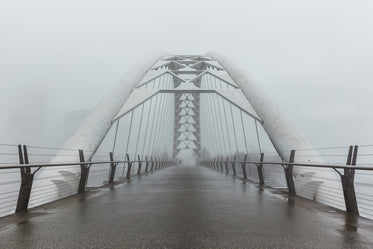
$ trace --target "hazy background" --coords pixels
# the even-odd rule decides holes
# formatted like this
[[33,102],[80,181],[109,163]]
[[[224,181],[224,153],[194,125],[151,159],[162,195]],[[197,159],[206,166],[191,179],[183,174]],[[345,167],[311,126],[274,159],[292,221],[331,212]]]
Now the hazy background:
[[171,0],[143,1],[79,1],[75,0],[53,1],[31,1],[0,1],[0,143],[17,143],[50,146],[60,146],[69,135],[112,85],[140,59],[155,50],[163,50],[176,54],[202,54],[211,50],[216,50],[234,59],[241,68],[251,73],[296,128],[317,147],[356,144],[373,144],[373,98],[373,32],[373,2],[366,0],[324,0],[320,1],[278,0],[181,1]]

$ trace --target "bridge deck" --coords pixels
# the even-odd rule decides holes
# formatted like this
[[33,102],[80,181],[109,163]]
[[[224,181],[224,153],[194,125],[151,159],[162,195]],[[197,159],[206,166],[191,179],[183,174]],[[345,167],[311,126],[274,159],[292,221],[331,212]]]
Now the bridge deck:
[[285,195],[271,188],[260,189],[254,184],[249,183],[245,184],[238,180],[202,167],[171,167],[146,176],[135,178],[129,183],[118,185],[114,188],[103,188],[91,191],[81,195],[45,205],[26,214],[19,214],[0,219],[0,248],[373,248],[373,222],[361,218],[355,219],[333,209],[316,203],[298,198],[287,199]]

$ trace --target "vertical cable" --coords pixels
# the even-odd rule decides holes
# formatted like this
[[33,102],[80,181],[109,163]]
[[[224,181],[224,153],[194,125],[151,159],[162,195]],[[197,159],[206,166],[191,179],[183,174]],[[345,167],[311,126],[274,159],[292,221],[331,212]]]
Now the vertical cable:
[[[161,98],[161,102],[162,102],[159,106],[157,114],[156,129],[154,130],[158,133],[155,134],[154,142],[152,148],[152,153],[153,155],[155,145],[157,144],[159,135],[158,130],[159,132],[159,121],[158,123],[159,117],[159,112],[162,112],[161,116],[162,114],[163,116],[164,108],[164,95],[162,94],[160,98]],[[163,85],[165,78],[163,77],[162,85],[159,86],[161,87]]]
[[230,103],[230,108],[232,120],[233,129],[234,133],[234,136],[236,148],[236,154],[238,154],[238,147],[237,138],[235,124],[233,116],[232,104],[230,102],[229,105]]
[[[124,156],[125,158],[128,151],[128,146],[130,138],[132,126],[133,119],[134,113],[134,108],[131,112],[131,117],[129,130],[127,140],[126,148]],[[124,168],[125,163],[123,166],[123,169],[122,176],[124,175],[124,171],[125,167]]]
[[142,125],[143,114],[145,103],[142,104],[141,113],[140,122],[138,132],[136,145],[135,150],[135,154],[134,156],[136,161],[136,156],[138,148],[138,144],[140,139],[140,133]]
[[[232,156],[232,151],[231,144],[229,136],[228,124],[227,120],[225,106],[223,101],[222,106],[223,104],[224,115],[226,127],[227,136],[229,145],[229,151]],[[218,103],[218,109],[221,110],[218,96],[215,95],[217,103]]]
[[255,118],[254,120],[256,128],[256,132],[257,136],[258,144],[260,155],[262,153],[260,141],[259,134],[258,130],[257,121]]
[[211,130],[210,128],[209,130],[208,123],[213,124],[213,123],[210,119],[210,115],[208,110],[207,109],[207,96],[205,93],[203,100],[204,113],[207,113],[203,116],[205,116],[204,121],[205,119],[205,126],[204,133],[205,131],[208,136],[207,138],[208,142],[208,147],[212,152],[213,154],[217,154],[217,148],[216,150],[217,143],[212,140],[217,137],[213,137]]
[[150,145],[152,141],[154,125],[155,116],[156,114],[156,109],[158,106],[158,102],[159,94],[161,93],[158,93],[155,97],[156,99],[153,112],[152,115],[151,123],[151,127],[149,137],[149,139],[147,151],[147,155],[150,156],[149,151],[150,153]]
[[130,140],[132,127],[134,112],[135,109],[134,108],[131,112],[131,117],[129,131],[128,133],[126,146],[125,155],[126,153],[127,155],[129,142]]
[[[213,108],[217,123],[221,124],[220,125],[221,142],[223,143],[224,150],[225,154],[227,154],[227,150],[225,144],[225,137],[223,133],[223,131],[222,120],[220,111],[219,110],[219,114],[217,110],[216,111],[217,105],[211,101],[212,104],[211,105],[215,108]],[[214,96],[216,95],[214,93],[213,96],[211,98],[215,100]],[[220,123],[218,120],[218,113],[219,115]]]
[[152,108],[153,96],[150,101],[150,104],[148,109],[147,118],[146,126],[145,130],[144,141],[141,152],[141,157],[143,157],[144,151],[145,146],[147,138],[148,128],[149,121],[151,108]]
[[165,94],[163,107],[162,110],[162,114],[160,126],[158,139],[156,141],[158,142],[155,144],[159,145],[160,151],[161,154],[162,152],[163,146],[164,130],[166,118],[165,115],[167,115],[166,110],[167,110],[168,98],[167,99],[168,95],[166,94]]
[[243,130],[244,138],[246,152],[248,155],[248,150],[246,138],[246,134],[244,125],[243,121],[242,110],[240,110],[241,122]]
[[[206,121],[206,130],[210,135],[210,140],[211,138],[210,145],[210,146],[215,148],[215,154],[219,153],[218,152],[218,147],[219,145],[216,140],[216,136],[213,135],[212,130],[213,129],[209,129],[208,124],[214,124],[213,119],[212,121],[211,116],[208,107],[208,100],[207,98],[208,92],[205,96],[204,100],[205,106],[206,117],[208,121],[207,123]],[[215,145],[216,146],[211,146],[211,145]],[[216,141],[213,141],[214,140]]]
[[[171,122],[172,124],[171,117],[171,113],[169,112],[167,112],[165,119],[165,125],[163,127],[164,131],[163,132],[163,136],[161,141],[161,145],[164,150],[167,154],[168,156],[168,144],[167,142],[168,126]],[[168,110],[171,105],[171,95],[169,94],[167,94],[167,101],[166,110]]]
[[[152,142],[152,147],[151,145],[152,150],[150,150],[150,142],[149,145],[149,154],[150,152],[152,156],[153,154],[153,150],[155,143],[156,132],[158,128],[158,124],[160,109],[160,104],[155,108],[157,108],[156,115],[155,124],[155,128],[156,129],[152,130],[151,134],[151,138],[153,139],[149,140]],[[160,94],[160,102],[162,102],[162,97]]]
[[[163,121],[164,117],[164,113],[165,97],[163,93],[161,99],[160,109],[161,115],[160,113],[161,120],[160,120],[157,117],[156,135],[153,146],[152,147],[152,153],[153,155],[156,146],[158,145],[159,141],[160,134],[161,128],[161,124]],[[158,119],[159,121],[158,123]]]
[[117,135],[119,123],[120,119],[119,119],[115,122],[117,123],[116,126],[115,134],[113,146],[112,150],[113,156],[114,154],[116,143]]
[[[220,116],[220,121],[219,123],[218,116],[216,109],[216,104],[215,104],[212,102],[213,96],[211,96],[210,100],[211,104],[209,105],[215,107],[211,109],[213,109],[213,114],[211,115],[215,117],[215,123],[217,127],[218,135],[220,135],[220,142],[219,144],[221,148],[221,152],[222,154],[227,152],[226,148],[225,143],[224,135],[222,131],[222,122],[221,118]],[[219,125],[220,123],[220,127],[221,129],[219,129]],[[223,143],[223,146],[221,146],[221,143]],[[224,151],[223,149],[224,147]]]
[[[169,114],[169,112],[166,112],[165,119],[164,117],[162,136],[160,142],[160,146],[162,149],[161,153],[162,157],[165,156],[165,151],[166,151],[165,147],[167,147],[165,140],[166,140],[165,138],[167,135],[167,130],[166,128],[168,124]],[[165,109],[168,110],[169,102],[169,96],[170,95],[166,94],[166,105]]]

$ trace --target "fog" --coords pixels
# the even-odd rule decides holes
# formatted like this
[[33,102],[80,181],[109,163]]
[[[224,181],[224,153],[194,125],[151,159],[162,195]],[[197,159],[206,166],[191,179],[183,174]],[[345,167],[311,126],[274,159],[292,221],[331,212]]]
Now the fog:
[[295,127],[316,147],[356,144],[373,144],[373,118],[371,114],[373,87],[373,48],[372,17],[373,7],[371,1],[356,0],[342,1],[331,0],[315,1],[250,1],[244,0],[216,1],[177,1],[173,0],[151,1],[11,1],[1,0],[0,5],[0,99],[0,143],[16,143],[51,146],[60,146],[74,129],[110,88],[118,80],[138,61],[149,53],[160,50],[173,54],[203,54],[211,50],[218,51],[233,59],[239,66],[252,75]]

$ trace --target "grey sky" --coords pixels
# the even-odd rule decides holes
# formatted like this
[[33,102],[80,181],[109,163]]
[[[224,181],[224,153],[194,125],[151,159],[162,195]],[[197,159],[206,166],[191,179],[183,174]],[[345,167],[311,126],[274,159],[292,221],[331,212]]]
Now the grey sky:
[[[202,54],[210,50],[217,50],[232,58],[255,78],[295,127],[317,147],[324,146],[373,143],[373,118],[372,114],[373,96],[373,28],[373,4],[369,0],[277,1],[250,1],[246,0],[204,1],[191,0],[187,1],[164,0],[160,1],[71,1],[10,1],[0,0],[0,113],[3,119],[0,123],[0,142],[60,145],[62,139],[58,134],[63,127],[63,119],[66,112],[73,110],[90,110],[114,83],[142,57],[156,50],[164,50],[170,53],[193,54]],[[48,120],[44,127],[45,133],[37,130],[38,122],[32,122],[33,118],[43,117],[43,111]],[[35,98],[40,99],[39,89],[48,93],[45,101],[49,104],[44,110],[39,108],[43,101],[32,103]],[[26,132],[40,134],[35,137],[25,138]],[[23,122],[25,127],[13,123]]]

